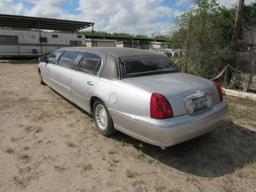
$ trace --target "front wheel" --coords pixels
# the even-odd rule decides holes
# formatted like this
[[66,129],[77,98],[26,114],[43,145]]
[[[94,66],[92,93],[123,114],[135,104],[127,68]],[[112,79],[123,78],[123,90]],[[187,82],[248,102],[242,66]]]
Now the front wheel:
[[108,111],[104,103],[98,100],[94,102],[93,109],[93,115],[96,125],[97,129],[101,134],[105,136],[109,136],[116,132],[114,128],[112,119],[109,112]]

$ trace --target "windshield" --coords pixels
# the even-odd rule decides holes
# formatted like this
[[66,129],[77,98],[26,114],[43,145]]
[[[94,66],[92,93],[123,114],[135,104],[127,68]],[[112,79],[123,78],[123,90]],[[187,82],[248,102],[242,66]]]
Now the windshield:
[[146,75],[159,74],[166,73],[177,72],[178,70],[177,66],[168,59],[166,58],[135,58],[137,59],[133,59],[125,60],[124,63],[125,77],[143,76]]

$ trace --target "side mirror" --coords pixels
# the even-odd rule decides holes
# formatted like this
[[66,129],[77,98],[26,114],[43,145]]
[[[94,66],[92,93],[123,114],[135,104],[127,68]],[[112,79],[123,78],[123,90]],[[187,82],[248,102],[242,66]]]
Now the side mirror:
[[42,62],[47,63],[48,61],[48,56],[46,55],[44,56],[43,56],[39,58],[39,62]]

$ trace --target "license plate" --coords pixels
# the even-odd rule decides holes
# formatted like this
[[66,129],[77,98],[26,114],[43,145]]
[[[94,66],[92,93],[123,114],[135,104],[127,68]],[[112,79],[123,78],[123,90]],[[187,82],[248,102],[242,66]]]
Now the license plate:
[[202,96],[204,97],[194,98],[192,99],[193,109],[194,112],[196,112],[204,109],[207,108],[207,98],[206,96]]
[[200,113],[211,108],[213,104],[213,101],[212,94],[208,92],[204,91],[197,90],[196,93],[193,94],[186,97],[184,100],[188,114],[193,115]]

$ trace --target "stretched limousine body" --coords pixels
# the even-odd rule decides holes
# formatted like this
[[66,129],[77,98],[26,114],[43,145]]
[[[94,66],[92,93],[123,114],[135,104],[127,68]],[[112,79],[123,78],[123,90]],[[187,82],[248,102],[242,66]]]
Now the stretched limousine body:
[[98,131],[104,135],[109,136],[118,130],[142,141],[164,148],[187,140],[203,134],[217,127],[224,121],[227,113],[227,104],[223,100],[221,89],[220,85],[199,77],[179,72],[176,66],[172,63],[166,57],[155,52],[128,48],[94,48],[77,47],[58,49],[47,57],[42,57],[39,66],[39,73],[41,78],[41,82],[45,83],[63,96],[89,113],[93,115]]

